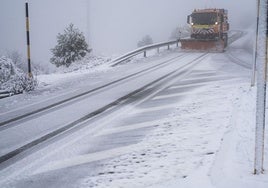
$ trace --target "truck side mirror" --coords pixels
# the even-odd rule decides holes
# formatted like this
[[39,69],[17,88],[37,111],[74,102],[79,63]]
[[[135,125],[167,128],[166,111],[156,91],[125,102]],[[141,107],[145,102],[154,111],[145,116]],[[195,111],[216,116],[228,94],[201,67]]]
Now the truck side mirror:
[[187,23],[190,24],[190,15],[188,15],[187,18]]

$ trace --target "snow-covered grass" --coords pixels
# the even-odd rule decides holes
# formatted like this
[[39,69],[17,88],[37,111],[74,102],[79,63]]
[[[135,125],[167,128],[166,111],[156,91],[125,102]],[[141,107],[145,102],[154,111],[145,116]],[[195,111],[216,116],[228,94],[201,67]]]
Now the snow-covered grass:
[[56,73],[64,73],[77,72],[94,71],[106,68],[108,68],[108,64],[111,59],[107,57],[104,57],[93,55],[90,53],[87,54],[87,55],[80,60],[77,61],[73,63],[68,67],[64,66],[59,67],[56,69]]
[[47,89],[47,86],[52,87],[70,82],[75,82],[76,78],[80,78],[87,75],[105,72],[112,68],[108,65],[111,59],[106,57],[99,57],[94,55],[88,54],[84,57],[84,58],[71,64],[69,67],[62,66],[57,68],[53,74],[47,74],[39,75],[37,76],[38,80],[40,83],[40,89],[46,87]]
[[[164,187],[175,188],[179,187],[188,188],[202,187],[211,188],[254,188],[252,187],[264,188],[268,186],[267,173],[258,176],[253,174],[254,161],[255,127],[255,89],[249,89],[248,84],[244,84],[234,93],[222,100],[223,103],[219,111],[208,115],[204,114],[200,119],[211,119],[211,122],[204,123],[205,126],[214,126],[216,132],[208,132],[205,137],[208,141],[206,143],[211,149],[199,155],[199,161],[197,161],[196,165],[192,170],[190,175],[184,178],[177,177],[170,181],[151,187],[158,188]],[[204,145],[202,135],[202,131],[197,129],[199,140],[195,142],[198,145]],[[230,110],[223,108],[228,105],[229,101],[232,107]],[[268,147],[266,146],[265,151],[265,155],[268,156]],[[196,146],[190,148],[194,151],[196,151]],[[214,104],[216,107],[219,100],[216,100]],[[211,102],[203,105],[211,106]],[[264,169],[268,169],[268,165],[266,163]],[[190,124],[196,126],[197,122]],[[198,115],[193,117],[198,119]],[[217,121],[213,122],[214,117]],[[189,134],[193,131],[190,129]],[[183,173],[186,169],[182,169]],[[178,166],[180,163],[174,165]],[[217,95],[218,98],[221,95]],[[191,135],[189,138],[193,138]]]
[[[254,187],[263,188],[268,187],[268,182],[267,180],[268,174],[266,173],[262,175],[253,175],[254,163],[255,130],[255,126],[256,112],[255,113],[256,105],[256,92],[255,88],[251,89],[242,89],[239,94],[240,98],[238,102],[235,107],[231,121],[231,129],[226,134],[219,154],[216,159],[215,163],[211,171],[212,182],[218,187]],[[265,149],[265,155],[264,170],[268,168],[267,162],[268,148],[266,144]],[[266,135],[268,133],[266,130]],[[225,177],[224,179],[221,177]]]

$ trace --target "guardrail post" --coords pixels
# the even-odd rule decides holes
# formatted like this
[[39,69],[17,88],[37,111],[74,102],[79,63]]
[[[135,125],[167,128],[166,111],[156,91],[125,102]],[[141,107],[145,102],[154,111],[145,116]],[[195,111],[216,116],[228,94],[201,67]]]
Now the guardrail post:
[[170,50],[170,45],[168,45],[168,50]]
[[147,53],[146,55],[146,51],[144,51],[144,57],[146,57]]
[[177,41],[176,46],[177,47],[179,47],[179,41]]
[[158,49],[157,47],[157,53],[161,52],[160,51],[159,47]]

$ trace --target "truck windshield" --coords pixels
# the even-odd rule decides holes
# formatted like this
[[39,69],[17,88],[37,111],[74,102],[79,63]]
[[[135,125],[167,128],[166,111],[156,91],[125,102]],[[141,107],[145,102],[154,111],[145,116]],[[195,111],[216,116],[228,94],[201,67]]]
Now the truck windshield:
[[192,22],[195,24],[206,25],[210,25],[215,24],[216,20],[217,21],[216,17],[217,19],[217,14],[215,13],[193,13],[192,16]]

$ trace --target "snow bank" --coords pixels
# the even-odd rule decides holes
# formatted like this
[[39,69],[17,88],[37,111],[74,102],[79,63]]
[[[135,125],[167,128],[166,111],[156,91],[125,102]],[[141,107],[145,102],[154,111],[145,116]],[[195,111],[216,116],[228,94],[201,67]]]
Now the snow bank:
[[[201,164],[207,164],[202,167],[197,169],[188,177],[182,180],[178,178],[172,181],[164,183],[158,186],[152,186],[157,188],[167,187],[171,188],[175,187],[192,188],[200,187],[213,188],[254,188],[252,187],[264,188],[268,188],[268,174],[257,175],[253,175],[254,163],[255,129],[255,111],[256,89],[248,89],[248,86],[242,86],[237,96],[240,96],[234,102],[234,106],[229,124],[229,128],[223,137],[221,146],[215,157],[214,162],[205,161]],[[265,156],[268,156],[268,148],[266,144],[265,151]],[[266,160],[264,168],[268,168],[267,162]],[[268,131],[266,129],[266,136]]]
[[[215,187],[222,188],[224,187],[247,188],[255,187],[262,188],[268,187],[267,174],[261,175],[259,176],[253,175],[254,161],[255,129],[255,121],[256,93],[255,89],[253,90],[241,90],[241,95],[240,101],[237,105],[235,110],[233,113],[233,118],[231,121],[232,127],[230,131],[225,135],[223,144],[220,152],[217,157],[213,168],[211,172],[212,181]],[[267,157],[268,147],[266,145],[265,151]],[[267,163],[264,168],[267,169]]]
[[57,67],[56,73],[63,73],[78,72],[76,71],[83,72],[87,72],[92,69],[94,69],[94,71],[108,68],[108,62],[112,59],[105,57],[97,56],[89,54],[87,54],[84,58],[73,63],[68,67],[62,66],[58,68]]
[[82,78],[83,79],[88,79],[89,75],[91,74],[95,74],[99,72],[104,72],[108,71],[111,67],[110,67],[109,63],[111,59],[106,57],[91,55],[92,54],[87,54],[84,58],[71,64],[69,67],[62,66],[57,68],[54,72],[55,73],[48,74],[44,74],[38,75],[38,81],[40,82],[39,86],[43,87],[44,85],[47,89],[47,86],[56,87],[61,86],[67,83],[73,83],[74,85],[76,78],[80,83]]

